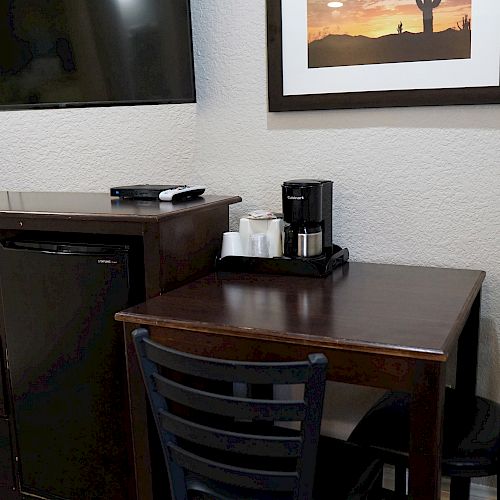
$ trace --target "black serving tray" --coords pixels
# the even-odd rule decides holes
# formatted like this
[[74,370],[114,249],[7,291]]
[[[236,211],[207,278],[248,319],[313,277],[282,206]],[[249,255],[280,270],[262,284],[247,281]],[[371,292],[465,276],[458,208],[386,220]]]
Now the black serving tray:
[[263,258],[239,256],[228,256],[216,259],[216,272],[222,272],[255,273],[268,274],[291,275],[315,277],[324,277],[328,275],[337,267],[347,262],[349,258],[349,253],[348,249],[333,245],[331,249],[322,254],[321,256],[309,258],[291,258],[285,257]]

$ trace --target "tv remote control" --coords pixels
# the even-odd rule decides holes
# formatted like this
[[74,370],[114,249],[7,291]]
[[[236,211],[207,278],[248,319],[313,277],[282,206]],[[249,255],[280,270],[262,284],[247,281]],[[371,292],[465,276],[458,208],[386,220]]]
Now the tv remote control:
[[194,197],[199,196],[204,193],[206,187],[198,185],[196,186],[179,186],[175,188],[162,191],[159,195],[159,199],[162,201],[167,201],[171,202],[178,201]]

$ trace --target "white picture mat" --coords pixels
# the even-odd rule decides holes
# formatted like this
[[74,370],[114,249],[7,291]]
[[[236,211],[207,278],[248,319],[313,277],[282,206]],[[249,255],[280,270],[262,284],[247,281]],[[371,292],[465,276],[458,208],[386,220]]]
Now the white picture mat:
[[283,74],[283,95],[294,95],[375,91],[498,86],[500,82],[500,30],[498,26],[500,19],[500,0],[472,0],[472,22],[471,59],[424,61],[336,67],[308,68],[308,51],[307,0],[282,0]]

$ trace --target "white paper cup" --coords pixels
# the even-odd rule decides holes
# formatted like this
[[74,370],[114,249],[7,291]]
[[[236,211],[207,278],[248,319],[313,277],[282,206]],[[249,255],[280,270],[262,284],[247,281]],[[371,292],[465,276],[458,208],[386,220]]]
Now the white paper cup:
[[283,219],[274,219],[269,221],[268,229],[266,234],[267,234],[269,249],[269,257],[280,257],[283,255],[282,248],[282,241]]
[[241,240],[239,232],[224,232],[223,235],[221,253],[221,258],[231,255],[243,255]]
[[269,257],[269,246],[267,237],[265,233],[255,233],[250,235],[249,246],[249,250],[250,256],[256,257],[260,257],[264,258]]
[[250,249],[250,235],[257,233],[264,233],[267,238],[269,257],[278,257],[282,256],[282,243],[283,219],[257,220],[253,220],[246,218],[240,218],[239,230],[242,244],[243,255],[247,256],[251,256]]

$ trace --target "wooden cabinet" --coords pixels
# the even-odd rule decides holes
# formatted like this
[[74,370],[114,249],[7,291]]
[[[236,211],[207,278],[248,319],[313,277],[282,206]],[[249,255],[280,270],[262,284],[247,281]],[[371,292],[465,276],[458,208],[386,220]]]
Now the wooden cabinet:
[[[129,268],[133,276],[131,294],[132,302],[138,302],[179,286],[209,272],[213,267],[223,232],[228,230],[229,205],[240,201],[239,197],[208,196],[177,204],[153,201],[137,201],[113,199],[106,194],[66,193],[9,193],[0,193],[0,241],[21,237],[36,241],[62,241],[73,243],[125,245],[129,248]],[[15,435],[16,426],[12,412],[9,373],[13,360],[6,361],[9,349],[6,323],[0,308],[0,326],[1,358],[0,383],[6,392],[0,391],[0,499],[15,499],[23,497],[23,464],[17,448],[19,437]],[[134,476],[119,478],[113,477],[113,481],[121,481],[130,484],[130,500],[137,499]],[[132,437],[127,436],[128,456],[132,459]],[[125,408],[116,409],[117,414],[129,414],[128,401]],[[1,289],[10,286],[0,274]],[[29,288],[23,300],[29,305]],[[48,493],[41,492],[42,498],[54,498]],[[113,355],[125,356],[119,349]],[[54,468],[62,465],[54,463]],[[18,366],[16,372],[23,369]],[[23,357],[18,355],[16,361]]]

